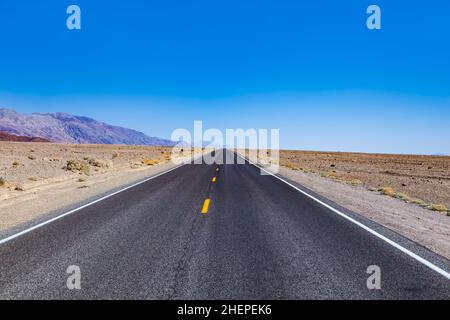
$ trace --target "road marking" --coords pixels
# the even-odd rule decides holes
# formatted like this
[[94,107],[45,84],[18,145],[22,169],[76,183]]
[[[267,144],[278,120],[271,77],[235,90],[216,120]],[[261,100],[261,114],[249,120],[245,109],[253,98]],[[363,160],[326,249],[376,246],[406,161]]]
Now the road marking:
[[216,177],[213,177],[212,180],[212,182],[216,182]]
[[297,187],[289,182],[269,171],[252,162],[251,160],[243,158],[242,156],[236,153],[240,157],[256,167],[283,182],[313,200],[335,213],[356,225],[360,227],[404,253],[419,262],[450,280],[450,273],[444,270],[432,263],[416,254],[390,239],[377,232],[369,227],[345,214],[331,206],[318,199],[312,195]]
[[93,201],[74,209],[57,216],[34,226],[12,235],[1,240],[0,241],[0,245],[39,228],[74,213],[85,208],[102,201],[113,196],[130,189],[151,180],[170,172],[179,168],[185,165],[185,162],[175,167],[145,179],[141,181],[119,190]]
[[203,214],[209,213],[208,212],[210,202],[210,198],[206,198],[208,199],[205,199],[201,212]]

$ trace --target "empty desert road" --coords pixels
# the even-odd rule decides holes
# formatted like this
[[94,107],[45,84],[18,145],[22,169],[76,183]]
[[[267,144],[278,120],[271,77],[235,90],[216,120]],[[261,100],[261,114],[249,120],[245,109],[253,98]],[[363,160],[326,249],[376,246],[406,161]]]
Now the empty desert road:
[[[257,167],[247,164],[185,165],[4,243],[0,244],[0,299],[28,298],[37,299],[288,299],[450,299],[450,280],[387,243],[272,176],[262,175]],[[366,283],[368,276],[366,269],[372,265],[379,266],[381,271],[381,290],[368,290]],[[81,290],[69,290],[66,285],[68,275],[65,270],[72,265],[79,266],[81,273]],[[420,253],[426,250],[417,246]]]

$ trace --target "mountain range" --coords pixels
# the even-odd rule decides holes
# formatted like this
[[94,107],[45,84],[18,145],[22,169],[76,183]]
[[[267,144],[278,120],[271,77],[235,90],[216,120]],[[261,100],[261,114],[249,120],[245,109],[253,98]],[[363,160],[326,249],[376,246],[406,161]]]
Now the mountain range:
[[41,113],[25,114],[19,113],[12,109],[0,108],[0,131],[4,137],[13,136],[20,136],[19,140],[10,139],[14,141],[31,141],[47,140],[52,142],[65,143],[94,144],[112,144],[162,146],[174,146],[176,142],[160,138],[148,136],[141,132],[130,129],[112,125],[82,116],[77,116],[61,112],[53,113]]

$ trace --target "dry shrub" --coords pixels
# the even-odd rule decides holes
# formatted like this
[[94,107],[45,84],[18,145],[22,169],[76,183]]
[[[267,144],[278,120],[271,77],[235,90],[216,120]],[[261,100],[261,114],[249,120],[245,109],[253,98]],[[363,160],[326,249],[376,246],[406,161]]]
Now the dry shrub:
[[334,171],[330,172],[329,171],[326,175],[327,178],[337,178],[337,173]]
[[7,182],[3,177],[0,177],[0,187],[6,186]]
[[396,193],[392,187],[384,187],[380,189],[380,192],[383,194],[391,197],[395,197]]
[[109,160],[98,159],[90,158],[88,162],[89,164],[95,167],[102,168],[111,168],[112,166],[112,162]]
[[419,199],[414,199],[410,200],[410,203],[421,206],[427,206],[427,205],[423,200]]
[[357,185],[361,185],[362,183],[362,181],[358,179],[352,179],[350,182],[350,184],[355,186]]
[[149,166],[155,165],[159,163],[160,162],[156,159],[152,159],[146,158],[142,161],[142,164]]
[[409,200],[409,198],[406,194],[402,193],[397,193],[395,194],[395,198],[396,198],[407,201]]
[[142,167],[143,164],[141,163],[133,162],[135,163],[130,163],[130,167],[133,169],[136,169]]
[[296,168],[293,164],[289,163],[285,164],[282,165],[287,168],[292,170],[296,170]]
[[430,208],[431,210],[441,212],[447,212],[448,210],[446,206],[441,204],[433,204],[435,205],[431,205]]
[[62,168],[68,171],[77,172],[77,171],[83,173],[87,175],[90,173],[90,169],[88,164],[86,162],[75,160],[68,160],[65,167]]

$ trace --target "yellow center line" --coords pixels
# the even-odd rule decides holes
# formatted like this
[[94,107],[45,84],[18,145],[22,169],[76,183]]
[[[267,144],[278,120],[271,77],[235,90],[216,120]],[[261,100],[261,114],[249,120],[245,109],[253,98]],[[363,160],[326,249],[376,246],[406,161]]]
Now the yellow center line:
[[218,178],[214,177],[212,178],[212,182],[216,182],[216,179]]
[[209,206],[210,202],[210,199],[208,198],[206,199],[205,199],[202,209],[201,213],[204,214],[208,213]]

